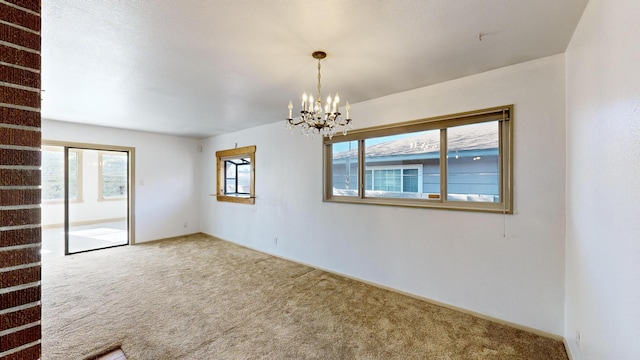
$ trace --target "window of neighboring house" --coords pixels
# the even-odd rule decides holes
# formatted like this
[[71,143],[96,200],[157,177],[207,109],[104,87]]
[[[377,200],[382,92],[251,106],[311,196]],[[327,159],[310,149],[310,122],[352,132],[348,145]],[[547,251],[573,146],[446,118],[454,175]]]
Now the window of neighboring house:
[[[64,148],[59,146],[43,146],[41,153],[41,199],[46,202],[55,201],[64,201]],[[82,190],[80,178],[82,174],[82,152],[74,149],[69,149],[69,200],[77,202],[82,201]]]
[[411,197],[422,192],[422,179],[423,175],[422,168],[423,164],[414,164],[410,165],[365,166],[365,192],[366,196],[401,197]]
[[512,106],[495,108],[352,131],[347,135],[324,139],[325,163],[324,170],[325,178],[324,201],[439,208],[508,213],[513,213],[512,132]]
[[101,151],[98,156],[99,160],[99,200],[112,200],[127,199],[128,191],[127,185],[128,181],[128,156],[126,152],[105,152]]
[[217,168],[217,190],[216,197],[218,201],[223,201],[250,204],[255,204],[255,158],[256,146],[245,147],[219,151],[216,152]]

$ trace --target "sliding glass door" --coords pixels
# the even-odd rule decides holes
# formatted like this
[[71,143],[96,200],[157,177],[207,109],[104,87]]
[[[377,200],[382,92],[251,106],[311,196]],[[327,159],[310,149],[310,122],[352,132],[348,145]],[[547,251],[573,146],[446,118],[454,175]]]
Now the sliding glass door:
[[42,168],[43,186],[42,195],[43,235],[42,254],[44,258],[71,254],[129,244],[133,242],[132,225],[132,208],[133,148],[111,147],[94,145],[55,143],[45,141],[42,150]]

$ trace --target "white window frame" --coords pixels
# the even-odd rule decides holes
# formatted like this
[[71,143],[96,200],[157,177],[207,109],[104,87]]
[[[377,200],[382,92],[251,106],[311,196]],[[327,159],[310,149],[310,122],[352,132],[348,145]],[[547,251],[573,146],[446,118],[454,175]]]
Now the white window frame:
[[[346,135],[336,135],[331,139],[323,137],[323,201],[331,202],[428,208],[513,214],[513,112],[513,104],[498,107],[386,125],[353,130]],[[394,135],[415,133],[429,130],[440,130],[439,164],[440,168],[440,194],[428,194],[424,197],[416,198],[384,197],[367,196],[364,187],[366,166],[365,161],[365,140]],[[498,121],[499,146],[498,144],[499,201],[493,202],[449,200],[447,186],[448,177],[447,164],[447,128],[493,121]],[[333,144],[346,142],[357,141],[357,151],[358,183],[357,194],[334,194],[333,183]],[[390,166],[398,168],[399,164]]]
[[422,193],[423,187],[423,164],[403,164],[401,165],[377,165],[365,166],[365,185],[366,183],[366,171],[372,170],[372,189],[365,189],[365,191],[377,191],[373,190],[375,186],[374,179],[375,179],[374,172],[378,170],[401,170],[401,179],[400,183],[401,187],[400,193],[405,193],[404,186],[404,170],[411,169],[418,169],[418,193]]

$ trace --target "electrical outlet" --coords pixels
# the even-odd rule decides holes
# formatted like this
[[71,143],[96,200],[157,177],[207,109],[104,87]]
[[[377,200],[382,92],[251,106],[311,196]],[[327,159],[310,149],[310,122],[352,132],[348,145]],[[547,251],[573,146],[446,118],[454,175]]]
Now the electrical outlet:
[[277,245],[278,241],[278,237],[274,237],[274,244]]
[[580,344],[581,338],[580,329],[578,328],[576,328],[575,339],[576,344],[580,349]]
[[188,222],[185,221],[183,225],[184,228],[187,228],[188,226]]

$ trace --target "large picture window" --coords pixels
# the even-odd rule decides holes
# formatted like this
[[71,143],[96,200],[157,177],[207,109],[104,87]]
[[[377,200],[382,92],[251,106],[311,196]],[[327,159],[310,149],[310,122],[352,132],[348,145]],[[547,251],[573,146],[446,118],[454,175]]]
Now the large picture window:
[[325,177],[324,200],[329,201],[370,204],[408,206],[508,213],[513,213],[512,132],[512,106],[494,108],[352,131],[347,135],[324,139],[324,173]]

